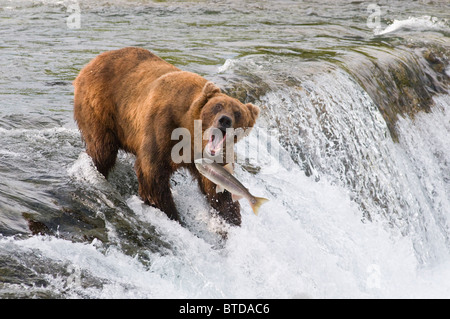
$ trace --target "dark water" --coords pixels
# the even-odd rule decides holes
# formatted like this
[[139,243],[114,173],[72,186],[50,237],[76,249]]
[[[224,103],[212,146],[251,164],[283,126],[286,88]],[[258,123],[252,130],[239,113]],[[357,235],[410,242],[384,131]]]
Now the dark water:
[[[450,296],[448,263],[450,248],[450,113],[449,74],[450,34],[448,1],[388,1],[375,3],[364,1],[160,1],[0,1],[0,297],[76,298],[133,297],[244,297],[407,297]],[[235,174],[253,191],[271,199],[259,217],[252,216],[250,208],[243,203],[243,227],[231,229],[215,216],[186,172],[175,175],[172,182],[175,200],[183,217],[183,225],[169,221],[160,211],[141,205],[131,156],[120,154],[119,163],[108,182],[98,174],[87,157],[72,115],[73,81],[81,68],[100,52],[127,46],[145,47],[182,69],[196,72],[217,83],[232,96],[261,106],[262,115],[252,135],[237,148],[241,157]],[[225,229],[230,234],[225,242],[219,234]]]

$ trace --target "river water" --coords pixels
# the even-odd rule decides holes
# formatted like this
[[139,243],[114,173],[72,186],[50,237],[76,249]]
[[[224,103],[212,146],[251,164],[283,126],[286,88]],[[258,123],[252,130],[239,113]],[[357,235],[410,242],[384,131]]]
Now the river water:
[[[220,1],[64,1],[0,0],[0,298],[391,298],[450,297],[450,26],[448,1]],[[242,227],[228,227],[214,213],[187,172],[180,171],[171,179],[174,197],[183,222],[171,222],[161,211],[144,205],[138,196],[132,156],[121,152],[115,169],[107,181],[96,171],[87,154],[73,118],[73,81],[80,69],[100,52],[128,46],[144,47],[184,70],[199,73],[242,101],[261,105],[261,116],[253,132],[237,146],[236,176],[256,195],[270,198],[255,217],[249,205],[242,200]]]

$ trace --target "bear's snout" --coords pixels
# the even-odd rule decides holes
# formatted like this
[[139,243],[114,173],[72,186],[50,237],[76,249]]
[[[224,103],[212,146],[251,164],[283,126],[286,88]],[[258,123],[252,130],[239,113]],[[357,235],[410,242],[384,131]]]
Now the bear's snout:
[[221,127],[219,128],[227,129],[232,127],[233,119],[226,115],[222,115],[219,119],[218,122]]

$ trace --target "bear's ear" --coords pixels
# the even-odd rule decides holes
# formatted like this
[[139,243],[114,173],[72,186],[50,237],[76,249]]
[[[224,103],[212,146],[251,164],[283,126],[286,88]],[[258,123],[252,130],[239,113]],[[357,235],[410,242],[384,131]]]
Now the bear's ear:
[[207,82],[206,82],[202,90],[202,92],[193,102],[190,107],[191,116],[196,119],[199,118],[201,110],[203,107],[208,101],[211,98],[215,95],[221,93],[221,90],[213,83],[209,81]]
[[213,82],[207,81],[203,88],[203,93],[206,98],[209,99],[215,95],[221,93],[221,92],[220,88],[216,86]]
[[257,106],[251,103],[247,103],[246,105],[249,111],[250,111],[251,117],[249,125],[250,127],[254,125],[260,113],[260,108]]

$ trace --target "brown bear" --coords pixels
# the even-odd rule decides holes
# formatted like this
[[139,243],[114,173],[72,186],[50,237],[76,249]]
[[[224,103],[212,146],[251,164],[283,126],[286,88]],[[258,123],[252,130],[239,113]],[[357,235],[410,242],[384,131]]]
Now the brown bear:
[[[211,128],[220,129],[223,133],[228,128],[252,128],[260,112],[258,107],[250,103],[245,104],[223,93],[216,85],[197,74],[180,70],[147,50],[129,47],[100,54],[82,69],[74,82],[74,116],[86,145],[86,150],[100,173],[107,177],[110,170],[114,166],[119,148],[136,156],[135,168],[139,185],[139,194],[145,203],[157,207],[166,213],[169,218],[178,220],[179,216],[170,189],[170,178],[173,172],[182,167],[186,167],[198,181],[201,190],[207,197],[212,207],[216,209],[223,218],[232,224],[240,225],[241,220],[239,203],[232,200],[230,192],[216,193],[216,186],[197,171],[193,160],[189,163],[175,163],[171,157],[171,150],[178,141],[170,139],[175,128],[184,128],[191,132],[192,153],[194,149],[194,120],[201,120],[203,131]],[[202,142],[203,148],[215,138],[211,138]]]

